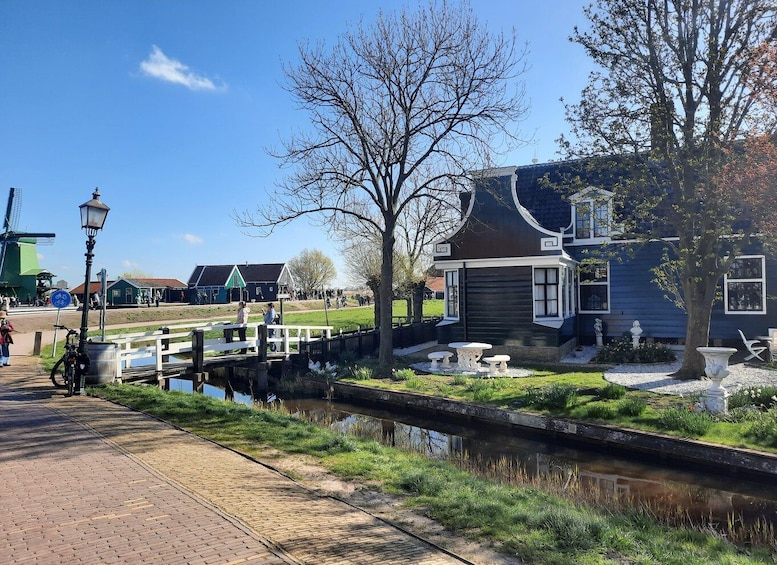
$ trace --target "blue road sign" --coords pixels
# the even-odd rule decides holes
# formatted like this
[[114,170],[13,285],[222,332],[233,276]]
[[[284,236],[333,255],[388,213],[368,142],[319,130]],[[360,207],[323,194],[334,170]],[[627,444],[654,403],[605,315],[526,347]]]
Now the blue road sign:
[[71,304],[71,298],[70,294],[66,291],[61,289],[53,292],[50,297],[51,303],[53,306],[59,309],[67,307]]

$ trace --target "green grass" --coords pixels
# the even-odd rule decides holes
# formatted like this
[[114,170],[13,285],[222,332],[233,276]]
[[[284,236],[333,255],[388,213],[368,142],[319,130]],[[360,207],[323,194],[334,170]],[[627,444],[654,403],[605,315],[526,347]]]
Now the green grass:
[[536,369],[532,377],[512,378],[482,378],[457,375],[423,374],[409,382],[382,378],[362,380],[358,384],[375,388],[405,391],[491,405],[508,410],[523,410],[560,417],[605,423],[633,429],[691,438],[733,447],[743,447],[777,454],[777,432],[770,434],[769,417],[762,417],[756,423],[749,420],[732,421],[733,417],[709,419],[699,413],[692,400],[672,395],[664,395],[643,391],[624,391],[606,381],[601,371],[583,371],[573,368],[568,371],[562,370]]
[[506,551],[528,562],[542,564],[670,563],[683,564],[744,564],[773,562],[767,549],[737,548],[719,536],[687,528],[661,526],[643,511],[624,510],[616,511],[589,503],[571,501],[533,485],[500,483],[480,478],[449,463],[395,450],[373,441],[344,436],[276,411],[254,409],[213,399],[206,396],[162,391],[151,387],[121,385],[89,390],[94,394],[148,413],[260,459],[266,447],[314,457],[331,472],[345,479],[365,481],[384,491],[403,495],[407,503],[462,535],[492,541]]

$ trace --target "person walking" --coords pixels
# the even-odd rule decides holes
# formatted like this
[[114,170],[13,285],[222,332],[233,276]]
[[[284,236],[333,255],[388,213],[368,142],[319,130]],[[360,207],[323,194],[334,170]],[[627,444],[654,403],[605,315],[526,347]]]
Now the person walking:
[[[267,327],[268,325],[268,333],[267,331],[268,338],[274,337],[274,331],[270,329],[270,326],[275,325],[276,313],[272,302],[267,304],[268,309],[264,313],[264,322]],[[275,352],[276,348],[275,343],[270,343],[270,350]]]
[[4,315],[0,321],[0,366],[10,366],[10,346],[13,342],[12,332],[15,330],[6,315]]
[[[240,301],[237,316],[236,324],[240,324],[243,326],[236,329],[237,330],[239,341],[246,341],[246,325],[248,322],[250,310],[246,305],[245,301]],[[240,353],[243,354],[247,353],[247,348],[242,348]]]

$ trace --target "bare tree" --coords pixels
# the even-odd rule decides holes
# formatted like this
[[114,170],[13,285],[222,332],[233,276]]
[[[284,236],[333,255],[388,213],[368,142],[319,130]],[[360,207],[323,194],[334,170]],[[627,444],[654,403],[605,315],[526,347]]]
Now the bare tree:
[[[728,184],[727,166],[743,157],[735,148],[748,138],[774,132],[775,114],[766,112],[758,90],[760,67],[755,64],[759,47],[775,39],[775,1],[771,0],[599,0],[584,11],[591,23],[590,32],[575,31],[573,38],[603,70],[592,73],[579,103],[566,107],[577,143],[562,139],[570,157],[581,157],[589,163],[610,163],[620,174],[610,188],[629,214],[619,219],[628,236],[655,242],[669,230],[676,238],[663,239],[667,249],[664,264],[656,271],[658,279],[687,313],[685,361],[677,376],[694,379],[703,374],[704,362],[695,347],[707,345],[717,285],[744,247],[755,242],[770,209],[766,182],[747,187]],[[590,157],[615,155],[617,159],[597,160]]]
[[300,254],[293,258],[288,263],[288,267],[295,282],[302,291],[310,297],[318,290],[329,284],[336,276],[336,269],[332,260],[319,250],[315,249],[310,250],[304,249]]
[[343,35],[330,50],[322,44],[299,46],[299,63],[285,68],[287,88],[309,119],[313,129],[292,135],[275,155],[292,171],[270,197],[271,204],[238,218],[240,224],[268,233],[276,227],[309,214],[335,231],[347,225],[358,225],[367,232],[380,234],[381,273],[380,278],[380,362],[389,363],[393,360],[391,309],[394,249],[398,220],[414,200],[445,200],[467,171],[487,165],[492,145],[497,143],[506,150],[517,140],[515,125],[525,114],[522,85],[518,80],[524,69],[524,52],[516,48],[515,35],[491,34],[475,18],[468,4],[432,0],[430,4],[398,13],[379,13],[374,23],[361,25]]

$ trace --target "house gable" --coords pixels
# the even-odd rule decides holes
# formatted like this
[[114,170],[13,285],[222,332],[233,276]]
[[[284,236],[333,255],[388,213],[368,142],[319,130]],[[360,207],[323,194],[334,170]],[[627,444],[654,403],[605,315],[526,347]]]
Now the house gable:
[[453,235],[435,244],[434,253],[436,263],[466,262],[511,257],[563,256],[562,231],[553,231],[542,226],[520,202],[514,189],[517,179],[514,166],[486,171],[474,180],[472,193],[463,199],[468,207],[461,225]]

